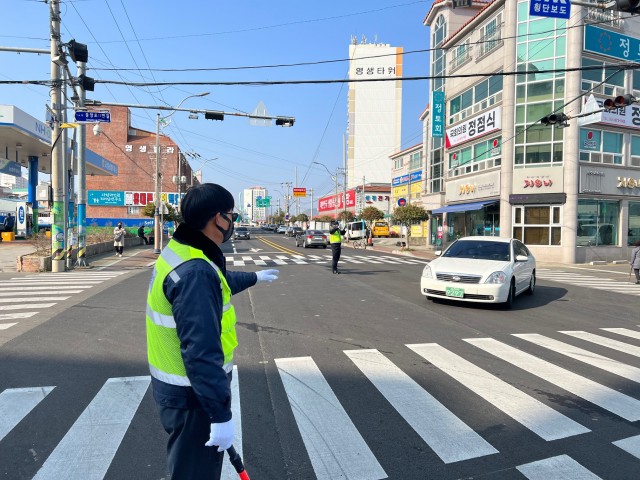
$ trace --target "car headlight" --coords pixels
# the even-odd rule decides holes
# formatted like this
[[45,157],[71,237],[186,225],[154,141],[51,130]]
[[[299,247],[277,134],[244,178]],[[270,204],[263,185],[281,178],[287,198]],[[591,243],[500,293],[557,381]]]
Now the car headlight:
[[498,271],[493,273],[489,276],[485,282],[485,283],[490,284],[502,284],[506,282],[507,280],[507,275],[502,271]]
[[422,277],[427,278],[433,278],[433,277],[430,265],[425,265],[425,266],[422,273]]

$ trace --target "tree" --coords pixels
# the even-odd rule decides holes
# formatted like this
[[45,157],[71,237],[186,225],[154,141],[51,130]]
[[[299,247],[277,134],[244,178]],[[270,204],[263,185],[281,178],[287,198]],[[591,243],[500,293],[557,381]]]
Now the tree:
[[420,221],[427,220],[429,216],[426,210],[422,207],[408,204],[410,205],[407,205],[395,208],[393,215],[394,220],[401,224],[410,225]]
[[329,215],[320,215],[322,216],[317,216],[315,219],[315,221],[322,222],[329,222],[333,220],[333,219],[334,218]]
[[[168,213],[163,215],[164,221],[166,222],[170,221],[174,221],[179,223],[183,221],[181,216],[172,205],[166,203]],[[142,215],[153,218],[155,215],[155,205],[152,201],[143,207],[141,211]]]
[[301,223],[305,223],[309,221],[309,216],[303,213],[301,214],[299,214],[296,218],[295,216],[295,221]]
[[347,222],[354,221],[352,220],[356,217],[355,216],[352,212],[345,210],[338,214],[338,219]]
[[361,213],[360,217],[370,224],[375,220],[379,220],[384,218],[384,213],[379,209],[373,206],[369,206],[364,209]]
[[276,224],[283,224],[284,222],[284,218],[285,214],[281,209],[280,211],[276,213],[273,217],[273,222]]

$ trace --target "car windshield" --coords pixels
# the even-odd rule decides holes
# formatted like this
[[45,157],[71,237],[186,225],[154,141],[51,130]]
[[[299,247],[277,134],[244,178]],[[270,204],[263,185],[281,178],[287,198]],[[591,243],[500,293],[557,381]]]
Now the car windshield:
[[306,234],[309,235],[323,235],[325,234],[321,231],[317,230],[307,230]]
[[501,242],[478,240],[458,240],[442,255],[443,257],[460,258],[480,259],[485,260],[510,261],[510,244],[505,242]]
[[248,230],[248,228],[246,227],[237,227],[236,230],[238,232],[247,232]]

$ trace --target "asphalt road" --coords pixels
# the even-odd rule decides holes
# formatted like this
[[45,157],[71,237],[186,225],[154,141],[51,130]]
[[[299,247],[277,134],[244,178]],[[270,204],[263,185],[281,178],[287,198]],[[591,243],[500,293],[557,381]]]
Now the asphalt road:
[[[235,297],[240,345],[236,354],[235,421],[242,424],[236,441],[252,479],[439,479],[640,478],[640,441],[637,422],[640,418],[640,286],[629,284],[626,268],[540,268],[535,295],[518,297],[511,311],[497,307],[426,301],[419,291],[419,277],[426,260],[344,247],[341,276],[331,274],[330,250],[295,248],[293,239],[256,230],[252,238],[224,245],[229,270],[280,269],[278,282],[258,285]],[[148,248],[126,250],[124,259],[100,258],[91,270],[52,275],[0,274],[0,462],[0,479],[165,479],[165,440],[148,387],[144,322],[146,292],[154,257]],[[13,319],[15,312],[33,315]],[[563,468],[575,476],[560,477]]]

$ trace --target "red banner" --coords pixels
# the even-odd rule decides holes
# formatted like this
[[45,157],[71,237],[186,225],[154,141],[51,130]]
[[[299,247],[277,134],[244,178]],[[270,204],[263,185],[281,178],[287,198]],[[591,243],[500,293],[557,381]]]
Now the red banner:
[[339,193],[338,195],[334,195],[323,197],[318,200],[318,213],[328,213],[337,209],[341,211],[347,209],[354,209],[356,204],[356,194],[355,190],[350,190],[346,192],[346,208],[344,204],[344,193]]

